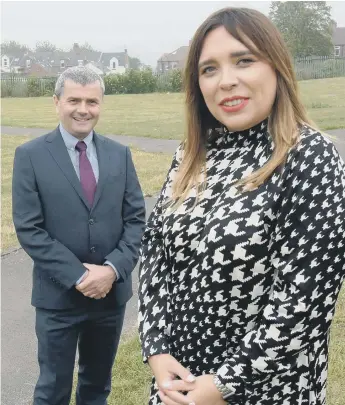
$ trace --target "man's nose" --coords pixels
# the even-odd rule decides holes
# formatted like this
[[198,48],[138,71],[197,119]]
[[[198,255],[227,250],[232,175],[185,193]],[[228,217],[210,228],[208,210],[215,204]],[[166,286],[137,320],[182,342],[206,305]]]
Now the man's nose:
[[82,102],[78,104],[77,112],[80,114],[86,114],[88,113],[87,106],[85,102]]

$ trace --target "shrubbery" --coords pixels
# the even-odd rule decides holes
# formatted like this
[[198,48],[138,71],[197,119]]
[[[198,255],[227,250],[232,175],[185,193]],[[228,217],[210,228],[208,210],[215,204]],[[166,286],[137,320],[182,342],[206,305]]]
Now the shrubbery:
[[56,81],[56,77],[48,78],[40,78],[30,77],[28,78],[12,76],[8,78],[1,79],[1,97],[30,97],[49,96],[53,96]]
[[[129,70],[123,74],[112,74],[104,77],[105,87],[105,94],[109,95],[114,94],[137,94],[159,92],[163,93],[172,92],[179,92],[183,91],[183,72],[179,69],[174,69],[162,74],[157,75],[149,68],[142,70]],[[53,96],[56,78],[27,78],[10,77],[1,80],[1,97],[26,97]],[[304,80],[324,78],[340,77],[345,76],[345,58],[320,58],[318,59],[307,59],[295,61],[295,71],[298,80]]]
[[[105,94],[137,94],[159,92],[178,92],[182,91],[182,71],[177,69],[169,71],[161,75],[157,75],[149,68],[141,71],[137,70],[129,70],[123,74],[112,74],[104,77],[105,87]],[[14,76],[9,78],[4,78],[1,82],[1,97],[28,97],[53,96],[56,78],[37,78],[31,77],[27,78]]]
[[151,93],[156,91],[157,83],[157,77],[150,68],[148,69],[140,71],[132,69],[123,74],[112,74],[104,77],[105,87],[105,94],[130,94]]

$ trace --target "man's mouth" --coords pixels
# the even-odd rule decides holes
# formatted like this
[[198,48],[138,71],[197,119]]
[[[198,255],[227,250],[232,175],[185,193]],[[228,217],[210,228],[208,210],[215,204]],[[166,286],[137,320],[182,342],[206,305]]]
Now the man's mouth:
[[74,117],[72,118],[78,122],[86,122],[90,120],[90,118],[82,118]]

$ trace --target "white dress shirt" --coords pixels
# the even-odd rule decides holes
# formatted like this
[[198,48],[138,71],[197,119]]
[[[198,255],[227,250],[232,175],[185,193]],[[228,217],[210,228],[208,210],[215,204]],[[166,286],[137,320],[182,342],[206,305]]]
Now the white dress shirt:
[[[79,140],[75,137],[65,130],[60,122],[59,129],[61,134],[72,162],[74,168],[79,179],[80,179],[79,160],[79,151],[75,147]],[[93,130],[87,137],[83,139],[87,147],[86,154],[89,160],[97,183],[99,178],[99,168],[96,148],[95,144],[93,140]],[[111,262],[107,260],[103,265],[110,265],[116,273],[116,280],[119,280],[120,276],[116,268]],[[77,286],[81,281],[87,272],[85,272],[81,278],[76,282]]]

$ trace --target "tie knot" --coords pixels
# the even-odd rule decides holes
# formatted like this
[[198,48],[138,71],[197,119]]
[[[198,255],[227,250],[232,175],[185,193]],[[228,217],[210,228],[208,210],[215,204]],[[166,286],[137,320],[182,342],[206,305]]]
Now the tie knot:
[[86,151],[87,147],[87,146],[84,141],[78,141],[78,142],[75,147],[79,152]]

